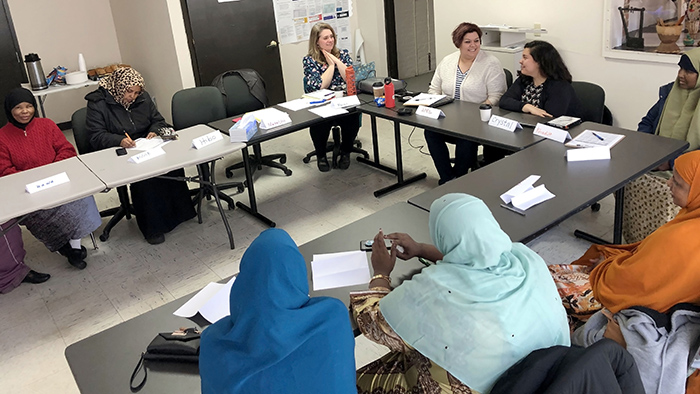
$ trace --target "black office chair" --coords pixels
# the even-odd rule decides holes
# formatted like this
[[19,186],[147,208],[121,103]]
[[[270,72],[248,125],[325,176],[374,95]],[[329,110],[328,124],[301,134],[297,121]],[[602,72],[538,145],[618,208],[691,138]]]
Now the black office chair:
[[[120,206],[100,211],[100,217],[111,217],[99,238],[104,242],[108,240],[112,228],[123,218],[130,220],[132,215],[134,215],[134,209],[130,202],[127,186],[120,186],[116,188],[120,204]],[[94,151],[90,145],[89,136],[86,129],[86,122],[87,108],[81,108],[73,113],[71,120],[72,129],[77,149],[80,154],[85,154]],[[91,237],[96,248],[94,237],[91,232]]]
[[507,90],[512,85],[513,81],[513,76],[510,70],[504,68],[503,70],[505,75],[507,87]]
[[[251,92],[246,81],[237,72],[227,72],[214,79],[217,81],[220,76],[223,84],[223,92],[220,92],[224,99],[226,116],[233,116],[240,115],[267,107],[267,97],[262,101],[255,97]],[[286,160],[286,154],[282,153],[266,155],[262,154],[260,143],[253,145],[253,154],[249,156],[249,163],[253,173],[257,170],[261,170],[262,166],[266,166],[281,169],[287,177],[292,175],[292,170],[285,166]],[[225,169],[226,176],[230,179],[233,175],[233,170],[243,168],[245,163],[241,162],[230,166]],[[264,80],[255,72],[258,77],[258,82],[264,84]]]
[[[581,117],[583,121],[590,121],[598,123],[602,123],[607,119],[612,125],[612,115],[605,105],[605,92],[603,88],[596,84],[580,81],[573,81],[572,86],[581,104]],[[600,204],[597,202],[591,205],[591,210],[595,212],[600,211]],[[605,116],[610,113],[609,117]]]
[[[221,94],[218,89],[212,86],[203,86],[177,91],[172,98],[172,116],[174,129],[179,130],[199,124],[206,124],[226,117],[226,112]],[[238,192],[242,192],[245,188],[241,182],[231,182],[224,184],[217,185],[219,198],[227,202],[229,209],[234,209],[235,204],[232,198],[221,191],[230,188],[237,188]],[[196,196],[194,202],[197,202],[198,221],[202,224],[201,209],[201,203],[204,198],[209,199],[213,196],[213,189],[204,182],[195,192]],[[210,162],[197,165],[198,173],[198,179],[207,182],[212,178],[212,173],[215,169],[215,160]]]

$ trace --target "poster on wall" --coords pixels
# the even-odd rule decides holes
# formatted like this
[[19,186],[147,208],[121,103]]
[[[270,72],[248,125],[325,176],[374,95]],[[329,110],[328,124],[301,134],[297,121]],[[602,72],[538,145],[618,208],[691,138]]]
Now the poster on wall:
[[352,0],[274,0],[274,9],[279,42],[284,44],[308,41],[311,28],[317,22],[325,22],[332,26],[337,34],[337,47],[353,52],[349,21],[352,14]]

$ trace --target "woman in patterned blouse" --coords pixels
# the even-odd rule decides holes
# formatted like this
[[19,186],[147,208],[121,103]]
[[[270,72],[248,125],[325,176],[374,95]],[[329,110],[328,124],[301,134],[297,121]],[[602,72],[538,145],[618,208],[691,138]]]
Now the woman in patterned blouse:
[[520,62],[521,69],[519,77],[500,99],[500,107],[508,110],[529,113],[542,117],[579,116],[579,102],[571,85],[572,77],[557,50],[550,43],[543,41],[533,41],[525,44]]
[[[303,58],[304,80],[304,92],[308,93],[322,89],[333,89],[346,90],[346,68],[353,65],[347,49],[340,50],[336,45],[336,35],[332,27],[325,23],[317,23],[311,29],[308,54]],[[341,154],[338,165],[340,169],[348,169],[350,162],[349,154],[352,150],[353,143],[358,133],[360,125],[360,117],[355,112],[310,127],[310,133],[316,153],[319,171],[325,172],[330,171],[330,166],[326,156],[326,146],[331,128],[336,126],[341,128],[341,142],[340,146]]]

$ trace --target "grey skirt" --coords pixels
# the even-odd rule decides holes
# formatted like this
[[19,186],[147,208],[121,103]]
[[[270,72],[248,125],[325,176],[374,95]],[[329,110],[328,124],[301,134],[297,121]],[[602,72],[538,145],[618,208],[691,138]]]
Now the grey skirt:
[[51,252],[55,252],[67,243],[72,239],[81,239],[96,229],[101,225],[101,218],[93,197],[89,196],[51,209],[41,210],[31,213],[21,222],[32,234],[36,238],[42,242]]

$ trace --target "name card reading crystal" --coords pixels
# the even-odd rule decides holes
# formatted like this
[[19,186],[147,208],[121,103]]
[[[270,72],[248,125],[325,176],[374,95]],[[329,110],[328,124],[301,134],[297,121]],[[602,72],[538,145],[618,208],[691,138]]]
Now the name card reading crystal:
[[137,164],[165,154],[165,151],[160,147],[158,147],[153,149],[140,153],[129,158],[128,161],[129,162]]
[[440,117],[444,117],[445,115],[442,110],[421,105],[417,107],[416,111],[416,115],[424,116],[433,119],[439,119]]
[[517,129],[522,129],[522,126],[517,121],[496,115],[492,115],[489,120],[488,125],[494,127],[513,132]]
[[266,113],[260,120],[260,129],[264,130],[269,129],[290,123],[292,122],[291,119],[287,113],[280,111]]
[[558,128],[550,126],[545,125],[538,122],[533,132],[533,134],[562,143],[563,143],[568,139],[572,139],[568,131]]
[[223,140],[222,134],[217,130],[193,139],[192,142],[192,146],[196,149],[200,149],[204,147],[212,144],[218,141]]
[[66,173],[64,172],[35,182],[26,185],[25,188],[26,192],[32,194],[39,191],[48,189],[50,188],[70,181]]

